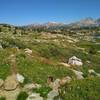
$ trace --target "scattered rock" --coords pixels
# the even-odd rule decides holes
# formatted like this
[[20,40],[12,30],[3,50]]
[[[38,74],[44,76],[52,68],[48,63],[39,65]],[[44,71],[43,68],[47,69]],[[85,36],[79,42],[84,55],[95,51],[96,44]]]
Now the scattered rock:
[[66,83],[70,83],[72,79],[70,78],[72,77],[66,76],[68,77],[64,77],[64,78],[60,80],[60,85],[65,85]]
[[24,75],[23,77],[22,75],[18,73],[16,76],[17,80],[19,83],[23,83],[25,78],[24,79]]
[[100,77],[100,74],[96,72],[92,69],[89,69],[88,71],[90,75],[92,75]]
[[26,54],[31,55],[32,55],[32,50],[29,49],[29,48],[25,48],[27,49],[24,49]]
[[1,78],[0,80],[0,87],[2,87],[4,83],[4,82]]
[[88,70],[89,74],[96,73],[93,69],[90,69]]
[[89,61],[85,61],[89,64],[92,62]]
[[24,87],[24,91],[28,91],[29,93],[32,89],[36,88],[35,84],[31,83],[32,84],[26,84]]
[[30,84],[26,84],[24,87],[24,90],[29,92],[30,91],[33,89],[38,88],[42,87],[40,86],[42,85],[31,83]]
[[18,85],[18,83],[16,79],[16,75],[14,74],[12,75],[7,77],[4,84],[4,89],[6,90],[10,90],[8,91],[16,89]]
[[77,66],[82,66],[83,65],[82,60],[76,57],[76,56],[72,56],[74,57],[69,58],[68,64],[70,65]]
[[83,74],[84,73],[79,71],[73,70],[72,70],[75,74],[78,80],[79,79],[84,79]]
[[53,83],[52,81],[49,85],[51,89],[52,88],[54,90],[58,90],[58,89],[60,86],[60,79],[56,79]]
[[43,96],[42,98],[39,93],[32,93],[31,96],[30,94],[26,100],[43,100]]
[[96,51],[99,53],[100,53],[100,51]]
[[35,84],[36,88],[38,89],[42,87],[40,84]]
[[100,74],[98,73],[97,72],[97,76],[100,77]]
[[11,54],[8,59],[11,60],[15,58],[15,55],[13,54]]
[[59,95],[59,92],[55,90],[53,90],[49,92],[47,96],[47,100],[55,100],[53,99]]

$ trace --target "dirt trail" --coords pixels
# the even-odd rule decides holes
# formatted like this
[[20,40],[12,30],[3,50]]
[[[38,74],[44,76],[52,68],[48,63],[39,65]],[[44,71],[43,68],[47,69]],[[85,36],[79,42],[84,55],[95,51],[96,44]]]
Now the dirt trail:
[[0,90],[0,96],[6,97],[6,100],[16,100],[17,97],[21,90],[20,89],[20,88],[15,89],[17,90],[10,91]]

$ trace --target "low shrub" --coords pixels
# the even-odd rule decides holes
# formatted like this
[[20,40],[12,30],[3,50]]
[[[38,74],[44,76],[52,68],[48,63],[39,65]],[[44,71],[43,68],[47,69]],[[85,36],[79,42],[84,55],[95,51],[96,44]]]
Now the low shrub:
[[17,98],[17,100],[26,100],[26,99],[28,96],[29,95],[25,92],[20,92]]
[[51,90],[51,88],[49,87],[42,87],[38,89],[33,89],[33,92],[39,93],[42,97],[47,97],[47,95]]
[[0,97],[0,100],[6,100],[6,98],[4,97]]

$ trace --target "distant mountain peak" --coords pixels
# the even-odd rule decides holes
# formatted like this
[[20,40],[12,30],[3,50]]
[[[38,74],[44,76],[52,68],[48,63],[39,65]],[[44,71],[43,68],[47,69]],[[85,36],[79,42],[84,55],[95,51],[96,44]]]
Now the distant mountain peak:
[[86,18],[81,20],[77,22],[70,24],[70,26],[75,27],[84,27],[93,26],[97,26],[97,24],[96,20],[92,19],[94,18],[88,17]]
[[93,19],[89,17],[89,18],[84,19],[79,22],[81,24],[85,26],[92,25],[96,24],[95,23],[95,19],[94,21]]
[[85,17],[87,18],[83,19],[84,20],[95,20],[91,17]]

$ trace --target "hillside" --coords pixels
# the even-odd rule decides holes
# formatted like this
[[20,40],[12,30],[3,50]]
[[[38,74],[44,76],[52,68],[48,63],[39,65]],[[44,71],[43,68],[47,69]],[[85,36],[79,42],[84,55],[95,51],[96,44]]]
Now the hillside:
[[[5,24],[0,24],[0,100],[5,100],[1,98],[6,98],[6,100],[19,100],[25,100],[24,97],[27,98],[30,94],[31,96],[30,92],[33,93],[39,93],[41,99],[39,99],[39,100],[58,100],[60,97],[60,100],[74,100],[87,100],[99,100],[100,96],[99,97],[100,85],[100,37],[100,26],[88,27],[70,27],[62,26],[62,24],[53,23],[53,27],[51,23],[50,22],[49,24],[49,28],[43,26],[41,27],[35,27],[31,27],[27,26],[21,27]],[[75,57],[79,59],[79,62],[83,63],[82,64],[78,66],[77,64],[69,63],[69,59],[74,56]],[[12,79],[16,79],[16,74],[20,74],[24,79],[23,83],[17,80],[19,82],[17,82]],[[49,83],[48,82],[48,78],[51,78],[52,84],[58,79],[61,80],[53,86]],[[16,87],[11,86],[11,89],[8,89],[10,77],[12,82],[11,83],[11,84],[15,82],[15,84],[12,84]],[[93,24],[95,24],[90,21],[90,19],[84,20],[87,24],[87,20],[89,20],[89,24],[87,25]],[[25,87],[30,84],[31,84],[31,90],[30,87]],[[49,98],[51,97],[55,94],[53,99]],[[15,92],[14,96],[10,95]],[[80,24],[84,24],[83,20]],[[33,100],[38,100],[38,99],[32,99]],[[78,73],[83,73],[81,74],[76,74]],[[33,87],[34,84],[38,84],[34,86]],[[57,90],[56,92],[52,90]],[[53,91],[54,92],[52,94],[51,91]],[[10,96],[6,95],[9,94]],[[26,99],[29,100],[31,100],[31,99]],[[58,85],[60,84],[61,86]]]

